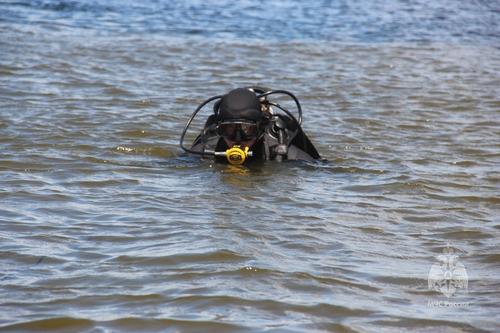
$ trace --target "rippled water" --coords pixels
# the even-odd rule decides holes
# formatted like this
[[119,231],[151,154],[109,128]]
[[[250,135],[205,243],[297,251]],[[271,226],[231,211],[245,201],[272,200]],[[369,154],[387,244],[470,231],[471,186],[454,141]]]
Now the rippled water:
[[[500,198],[500,87],[499,8],[493,1],[455,1],[383,3],[337,1],[305,4],[289,0],[265,5],[264,1],[240,2],[185,1],[173,5],[165,1],[122,2],[72,1],[9,1],[0,3],[0,331],[15,331],[318,332],[437,332],[499,331],[500,267]],[[217,165],[180,153],[177,139],[191,111],[204,99],[235,87],[256,84],[294,91],[304,106],[304,127],[326,161],[315,165],[295,163],[268,163],[248,169]],[[449,297],[428,288],[429,271],[447,245],[454,249],[467,272],[468,287]]]

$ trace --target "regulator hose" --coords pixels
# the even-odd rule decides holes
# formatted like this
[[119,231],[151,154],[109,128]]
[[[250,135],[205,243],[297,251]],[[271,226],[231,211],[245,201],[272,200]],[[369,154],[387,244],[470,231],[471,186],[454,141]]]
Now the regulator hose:
[[224,96],[222,95],[217,95],[206,100],[201,104],[198,107],[193,113],[189,119],[181,135],[180,140],[180,146],[185,152],[201,155],[213,155],[213,152],[204,152],[196,151],[189,149],[184,146],[184,138],[191,123],[199,111],[206,105],[211,102],[215,100],[220,99]]

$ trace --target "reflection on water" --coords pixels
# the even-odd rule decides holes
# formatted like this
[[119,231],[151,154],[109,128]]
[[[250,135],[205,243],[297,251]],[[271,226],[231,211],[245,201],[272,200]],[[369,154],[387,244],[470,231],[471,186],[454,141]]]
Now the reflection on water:
[[[490,2],[415,2],[390,5],[340,1],[312,4],[293,1],[273,2],[262,11],[260,1],[237,4],[190,1],[97,2],[86,1],[8,1],[0,4],[0,248],[0,331],[198,331],[219,332],[428,331],[463,332],[498,331],[499,265],[499,120],[500,52],[497,46],[499,14]],[[287,89],[297,94],[304,107],[304,127],[327,163],[266,163],[240,167],[223,165],[180,153],[178,137],[192,109],[207,97],[253,83]],[[449,297],[428,287],[429,272],[448,244],[455,250],[468,275],[468,291],[461,289]]]

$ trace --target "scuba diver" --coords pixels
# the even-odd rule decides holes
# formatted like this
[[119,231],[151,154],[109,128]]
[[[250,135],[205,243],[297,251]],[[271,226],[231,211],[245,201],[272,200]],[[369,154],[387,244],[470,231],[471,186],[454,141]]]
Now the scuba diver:
[[[206,156],[213,156],[217,162],[227,162],[234,165],[240,165],[247,162],[257,160],[274,160],[280,162],[286,160],[294,160],[313,161],[321,157],[301,127],[302,119],[302,110],[298,99],[290,92],[283,90],[271,90],[259,87],[236,88],[226,94],[212,97],[200,104],[189,119],[182,133],[180,140],[180,146],[185,152]],[[214,101],[213,114],[209,116],[201,132],[194,141],[190,148],[184,147],[184,138],[192,121],[200,110],[206,105]],[[289,96],[295,103],[298,111],[298,119],[290,112],[280,105],[269,100],[269,96],[279,94]],[[279,109],[285,113],[277,113],[273,108]]]

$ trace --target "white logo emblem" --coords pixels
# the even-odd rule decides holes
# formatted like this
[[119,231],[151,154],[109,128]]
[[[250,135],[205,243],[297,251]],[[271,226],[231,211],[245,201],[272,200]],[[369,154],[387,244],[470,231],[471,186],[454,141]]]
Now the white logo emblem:
[[428,275],[428,289],[438,291],[445,295],[448,298],[455,294],[458,289],[462,288],[467,292],[468,284],[468,277],[467,272],[463,264],[458,261],[458,256],[453,249],[448,246],[444,250],[442,255],[436,256],[440,263],[433,264]]

